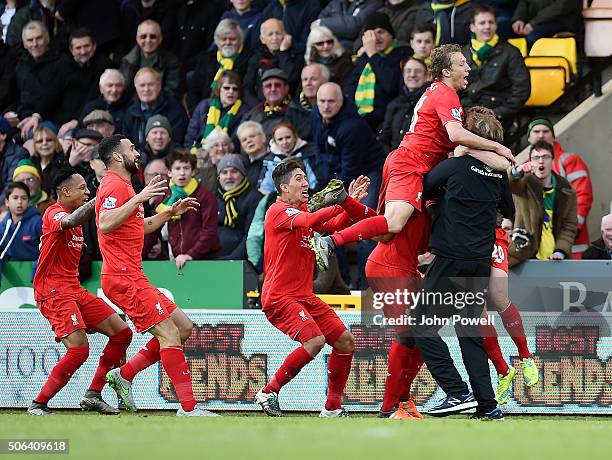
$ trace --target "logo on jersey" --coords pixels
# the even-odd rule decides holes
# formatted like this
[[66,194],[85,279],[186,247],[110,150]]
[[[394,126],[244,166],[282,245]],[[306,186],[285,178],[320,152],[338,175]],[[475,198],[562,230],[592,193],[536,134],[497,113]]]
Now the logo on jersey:
[[158,311],[159,315],[163,315],[164,313],[164,311],[162,307],[161,306],[160,302],[157,302],[155,306]]
[[117,199],[118,198],[111,197],[107,197],[103,203],[102,206],[104,209],[113,209],[116,207]]
[[285,211],[288,216],[291,217],[300,213],[301,211],[295,208],[287,208]]
[[78,321],[77,316],[76,314],[72,314],[71,317],[72,323],[75,327],[76,326],[78,325]]
[[300,310],[299,315],[303,322],[304,321],[308,321],[309,318],[308,317],[304,311],[305,310]]
[[60,220],[60,219],[69,214],[66,212],[59,212],[52,218],[56,221]]
[[461,122],[463,122],[462,109],[460,108],[452,108],[451,111],[451,116]]

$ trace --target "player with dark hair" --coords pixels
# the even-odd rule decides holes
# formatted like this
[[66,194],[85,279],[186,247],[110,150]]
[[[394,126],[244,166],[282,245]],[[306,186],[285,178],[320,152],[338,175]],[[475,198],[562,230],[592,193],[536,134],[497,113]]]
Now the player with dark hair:
[[216,414],[200,409],[194,398],[189,368],[181,345],[189,338],[193,326],[186,314],[150,283],[142,271],[141,257],[144,240],[144,235],[155,231],[172,218],[198,209],[198,202],[192,198],[179,199],[167,209],[151,217],[145,218],[143,204],[152,198],[164,195],[167,189],[166,181],[156,175],[138,195],[134,191],[130,179],[138,170],[139,154],[130,140],[123,135],[114,135],[104,139],[99,146],[99,155],[107,168],[107,172],[98,189],[96,201],[96,218],[100,247],[103,257],[101,276],[101,286],[106,296],[127,314],[139,333],[149,332],[155,337],[122,367],[110,371],[106,377],[108,384],[113,388],[129,410],[136,411],[131,389],[133,379],[137,373],[160,360],[174,387],[181,406],[177,412],[177,416],[208,416]]
[[268,416],[282,416],[277,395],[282,387],[300,372],[322,349],[327,342],[333,349],[328,362],[328,391],[326,403],[319,417],[347,417],[348,413],[341,405],[343,393],[350,371],[354,347],[354,338],[332,308],[317,297],[313,292],[313,276],[315,256],[308,246],[314,232],[329,232],[348,225],[352,219],[357,220],[371,215],[375,212],[358,201],[366,197],[369,178],[361,176],[350,184],[348,195],[342,186],[325,188],[319,205],[338,204],[310,213],[307,208],[309,183],[300,160],[288,157],[275,168],[272,175],[279,198],[268,210],[265,219],[264,269],[265,277],[262,290],[262,309],[271,324],[302,345],[289,354],[268,384],[257,393],[256,400]]
[[78,278],[78,265],[83,244],[82,223],[88,220],[94,210],[94,200],[87,201],[90,193],[83,177],[71,168],[63,168],[56,173],[54,188],[59,200],[45,211],[43,219],[39,261],[33,284],[39,309],[51,325],[57,340],[62,342],[67,349],[66,354],[54,367],[42,389],[28,409],[28,413],[35,415],[49,415],[51,411],[47,405],[48,401],[67,384],[72,375],[87,359],[89,352],[87,333],[98,332],[108,336],[109,340],[102,353],[93,379],[80,404],[83,410],[96,411],[103,414],[119,414],[118,410],[107,404],[101,396],[107,372],[125,362],[125,355],[132,338],[132,332],[127,325],[109,305],[80,286]]

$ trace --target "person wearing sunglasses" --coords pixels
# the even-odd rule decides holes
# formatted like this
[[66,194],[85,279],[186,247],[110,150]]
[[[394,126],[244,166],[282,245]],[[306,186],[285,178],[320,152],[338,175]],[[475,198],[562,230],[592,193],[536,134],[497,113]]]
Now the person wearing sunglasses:
[[311,29],[306,44],[306,52],[304,58],[307,65],[318,63],[324,65],[329,69],[331,81],[342,85],[353,70],[354,66],[352,62],[350,53],[345,50],[336,37],[326,26],[319,26]]

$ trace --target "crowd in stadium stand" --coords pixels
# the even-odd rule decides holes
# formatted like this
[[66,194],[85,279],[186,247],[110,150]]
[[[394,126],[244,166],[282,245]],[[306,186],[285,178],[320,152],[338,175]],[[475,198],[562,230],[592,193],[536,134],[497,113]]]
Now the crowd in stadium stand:
[[[201,213],[180,218],[147,239],[143,256],[147,260],[172,259],[180,269],[191,259],[248,259],[261,272],[264,214],[276,195],[271,178],[272,169],[286,156],[301,158],[312,189],[319,190],[334,176],[347,184],[363,173],[373,180],[368,204],[375,208],[382,164],[408,130],[418,100],[428,85],[427,65],[432,47],[446,43],[459,43],[472,70],[466,90],[460,96],[465,110],[479,104],[490,108],[508,130],[530,95],[530,76],[519,50],[505,40],[511,37],[526,37],[528,44],[560,32],[579,33],[581,4],[573,0],[198,0],[0,0],[2,35],[0,50],[0,191],[2,198],[0,260],[37,260],[35,240],[40,234],[40,215],[53,200],[53,171],[66,162],[84,176],[93,197],[106,171],[95,150],[102,138],[118,132],[129,137],[141,153],[140,170],[132,180],[137,191],[157,174],[170,179],[167,197],[147,204],[148,216],[183,197],[193,196],[201,203]],[[551,121],[542,118],[530,128],[529,142],[539,163],[551,162],[552,182],[525,180],[530,171],[514,169],[511,176],[519,205],[516,218],[526,232],[513,234],[513,244],[531,243],[529,254],[520,258],[580,257],[589,244],[585,222],[593,199],[588,168],[577,154],[565,151],[555,140]],[[340,250],[334,266],[349,286],[364,288],[363,265],[373,245],[366,241],[359,246],[357,279],[350,279],[347,255]],[[94,221],[86,225],[81,277],[86,279],[91,261],[100,259]],[[611,257],[610,219],[603,219],[602,237],[588,253]],[[552,219],[552,230],[537,236],[546,219]],[[343,281],[331,283],[346,291]],[[548,150],[536,141],[548,142]]]

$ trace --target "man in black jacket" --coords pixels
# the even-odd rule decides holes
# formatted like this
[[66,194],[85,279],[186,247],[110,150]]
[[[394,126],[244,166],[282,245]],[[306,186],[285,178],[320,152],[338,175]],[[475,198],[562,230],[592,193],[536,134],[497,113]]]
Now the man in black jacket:
[[[435,380],[447,394],[446,399],[427,413],[434,416],[444,416],[477,407],[476,416],[498,420],[504,417],[498,408],[491,382],[487,356],[483,346],[479,320],[488,321],[488,317],[480,318],[486,302],[491,255],[494,243],[497,208],[505,216],[513,213],[513,204],[507,176],[504,172],[494,171],[476,158],[465,155],[443,161],[428,174],[424,181],[424,192],[431,197],[436,190],[442,189],[433,220],[429,246],[436,258],[427,271],[423,290],[426,295],[440,295],[444,300],[425,301],[418,304],[415,311],[415,339],[427,366]],[[448,348],[438,333],[442,325],[453,325],[456,331],[464,363],[470,379],[473,395],[453,364]],[[486,137],[499,142],[503,137],[503,131],[499,122],[491,115],[478,114],[490,127]]]
[[584,253],[582,259],[585,260],[608,260],[612,259],[612,214],[603,215],[601,222],[601,238],[592,242],[588,248]]
[[28,158],[28,152],[20,146],[14,143],[10,136],[12,129],[9,123],[4,117],[0,117],[0,208],[4,203],[7,189],[9,184],[12,180],[13,174],[16,167],[20,160]]

